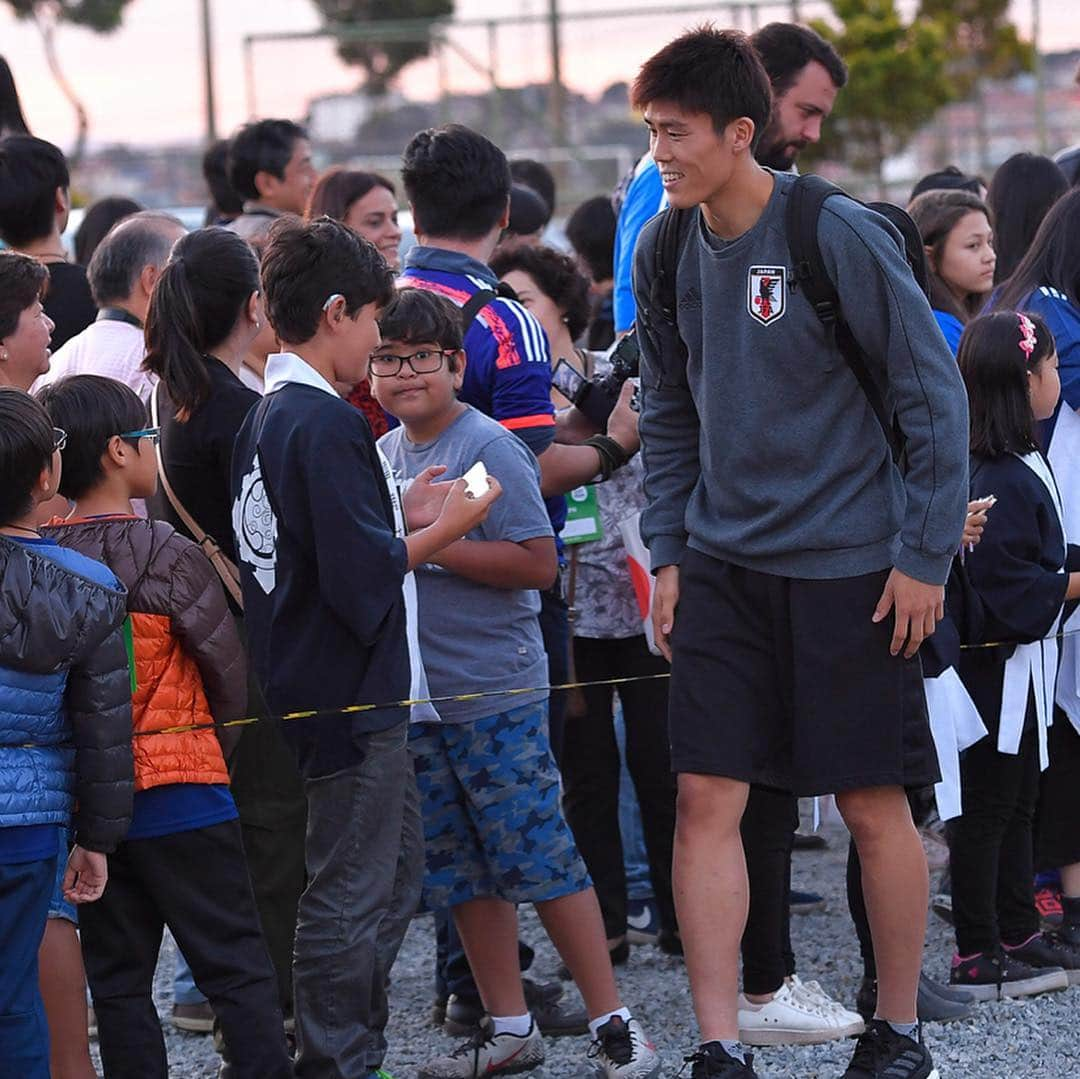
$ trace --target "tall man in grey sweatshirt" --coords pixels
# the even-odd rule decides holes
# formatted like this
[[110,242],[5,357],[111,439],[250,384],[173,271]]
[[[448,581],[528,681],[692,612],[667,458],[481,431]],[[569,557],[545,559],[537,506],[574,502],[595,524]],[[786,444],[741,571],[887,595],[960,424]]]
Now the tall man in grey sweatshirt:
[[857,1045],[846,1079],[935,1079],[936,1071],[918,1035],[915,1006],[927,901],[927,867],[903,790],[937,778],[916,652],[943,613],[944,583],[963,528],[967,496],[967,400],[954,362],[888,223],[852,200],[830,199],[821,214],[818,241],[847,318],[906,436],[906,471],[898,471],[874,413],[833,340],[793,281],[784,210],[794,178],[761,168],[752,153],[770,110],[768,79],[745,37],[704,28],[682,36],[645,63],[633,87],[634,104],[642,109],[671,206],[698,209],[676,264],[676,328],[650,304],[659,217],[644,229],[635,256],[635,287],[642,341],[642,434],[648,504],[641,525],[658,581],[653,615],[658,643],[672,659],[671,740],[680,793],[675,858],[676,904],[702,1042],[694,1058],[693,1079],[732,1079],[756,1075],[737,1038],[737,965],[748,895],[739,826],[750,782],[808,795],[834,793],[860,853],[879,975],[878,1014]]

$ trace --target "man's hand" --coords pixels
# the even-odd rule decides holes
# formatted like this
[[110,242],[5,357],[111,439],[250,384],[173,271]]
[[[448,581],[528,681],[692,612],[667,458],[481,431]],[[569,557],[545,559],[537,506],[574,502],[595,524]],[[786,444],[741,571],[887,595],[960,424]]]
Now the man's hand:
[[630,408],[630,404],[636,389],[635,383],[628,379],[622,387],[617,403],[608,420],[606,434],[613,439],[631,455],[639,450],[640,442],[638,431],[639,414]]
[[675,612],[679,597],[679,569],[677,565],[668,565],[657,570],[652,610],[652,619],[655,641],[663,656],[671,663],[672,657],[670,637],[674,626]]
[[895,609],[895,626],[889,652],[895,656],[903,650],[904,657],[910,659],[916,654],[922,642],[934,632],[937,622],[944,617],[944,587],[920,582],[894,568],[887,579],[884,590],[873,615],[873,622],[878,623],[884,620],[891,610]]
[[62,884],[64,898],[75,905],[96,901],[104,892],[108,876],[106,854],[86,850],[77,845],[71,851]]
[[409,485],[403,496],[402,505],[408,529],[413,531],[430,526],[439,516],[453,483],[449,481],[438,483],[434,482],[437,477],[442,475],[447,471],[446,466],[436,465],[424,469]]

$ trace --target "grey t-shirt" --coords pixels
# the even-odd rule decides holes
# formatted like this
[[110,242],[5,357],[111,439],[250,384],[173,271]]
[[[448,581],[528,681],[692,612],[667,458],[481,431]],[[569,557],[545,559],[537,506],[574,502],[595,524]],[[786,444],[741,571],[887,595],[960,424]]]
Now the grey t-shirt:
[[[421,653],[433,697],[547,686],[547,662],[538,620],[540,600],[537,590],[504,590],[472,581],[427,563],[416,570]],[[390,431],[379,440],[379,446],[401,480],[412,479],[430,465],[447,465],[446,479],[458,478],[479,460],[499,482],[504,490],[485,521],[465,537],[470,540],[516,542],[554,535],[539,489],[540,473],[535,457],[513,433],[469,406],[436,440],[425,444],[410,443],[402,427]],[[473,701],[439,703],[436,708],[445,723],[469,722],[547,698],[546,688],[528,694],[484,697]]]
[[716,242],[698,212],[676,265],[677,329],[689,355],[682,359],[672,330],[650,306],[660,216],[645,225],[635,252],[635,283],[641,350],[642,409],[640,422],[647,502],[641,528],[654,568],[678,563],[685,547],[761,572],[790,578],[830,579],[862,575],[895,566],[909,576],[933,584],[944,583],[962,531],[967,500],[968,423],[966,394],[955,361],[902,253],[899,235],[883,217],[847,198],[829,198],[819,217],[818,238],[827,273],[838,290],[843,313],[905,435],[906,471],[898,470],[869,403],[829,332],[795,281],[786,229],[786,202],[796,177],[775,173],[773,194],[754,227],[730,243]]

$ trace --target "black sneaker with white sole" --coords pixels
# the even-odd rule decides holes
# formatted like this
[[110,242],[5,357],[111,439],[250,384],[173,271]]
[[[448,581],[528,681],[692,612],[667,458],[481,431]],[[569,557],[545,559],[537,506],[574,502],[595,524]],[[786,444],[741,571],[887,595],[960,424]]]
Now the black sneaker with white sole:
[[1035,934],[1021,945],[1004,947],[1008,963],[1019,961],[1037,969],[1049,969],[1060,968],[1065,970],[1069,986],[1080,984],[1080,950],[1066,941],[1060,934],[1051,932],[1041,932]]
[[1031,996],[1066,989],[1069,985],[1068,974],[1060,967],[1032,967],[1017,956],[1000,952],[986,952],[963,958],[954,955],[950,973],[950,986],[967,990],[978,1002]]
[[744,1062],[730,1056],[719,1042],[711,1042],[701,1045],[695,1053],[684,1058],[686,1064],[691,1064],[691,1079],[758,1079],[757,1073],[753,1069],[753,1054],[746,1053]]
[[934,1066],[930,1055],[921,1040],[921,1034],[917,1032],[914,1038],[899,1034],[885,1020],[873,1019],[859,1039],[850,1064],[843,1079],[939,1079],[939,1073]]

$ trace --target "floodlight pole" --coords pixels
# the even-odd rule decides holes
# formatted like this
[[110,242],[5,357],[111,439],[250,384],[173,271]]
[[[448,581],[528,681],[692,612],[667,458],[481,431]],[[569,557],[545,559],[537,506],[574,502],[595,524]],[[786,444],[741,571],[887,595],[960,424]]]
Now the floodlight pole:
[[200,0],[201,14],[201,40],[203,57],[206,135],[207,145],[215,143],[217,136],[212,44],[212,30],[210,6],[210,0]]
[[562,79],[560,19],[558,0],[549,0],[549,33],[551,60],[550,109],[550,120],[554,146],[565,146],[567,141],[565,103],[565,93]]

